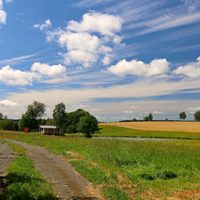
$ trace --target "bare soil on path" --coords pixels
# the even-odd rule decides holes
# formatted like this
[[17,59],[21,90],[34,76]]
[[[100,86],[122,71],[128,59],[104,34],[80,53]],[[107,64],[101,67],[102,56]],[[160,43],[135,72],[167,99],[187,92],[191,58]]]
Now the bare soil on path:
[[[28,149],[28,152],[26,156],[30,158],[33,162],[37,171],[40,171],[43,176],[48,180],[55,185],[55,188],[54,188],[57,193],[59,199],[78,200],[93,200],[102,199],[101,197],[88,181],[82,178],[70,165],[65,157],[53,154],[41,147],[31,145],[27,145],[27,144],[22,142],[13,140],[8,140],[16,144],[18,144]],[[0,168],[1,170],[1,165]]]
[[8,167],[12,160],[12,159],[16,158],[16,155],[12,154],[14,153],[9,146],[5,143],[1,143],[0,141],[0,194],[3,191],[4,187],[3,181],[5,178],[5,173]]
[[200,132],[200,122],[196,122],[180,121],[148,121],[146,122],[127,122],[109,123],[99,123],[99,125],[106,125],[122,127],[126,128],[142,130],[148,130],[167,131],[174,131],[193,132]]

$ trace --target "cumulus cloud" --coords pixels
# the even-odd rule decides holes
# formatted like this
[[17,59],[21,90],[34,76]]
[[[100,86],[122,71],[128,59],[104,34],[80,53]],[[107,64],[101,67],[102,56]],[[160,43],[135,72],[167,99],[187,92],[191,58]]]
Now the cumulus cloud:
[[38,62],[37,62],[33,64],[31,70],[33,71],[37,71],[41,73],[43,75],[47,75],[51,77],[57,78],[61,78],[65,77],[66,72],[66,68],[60,64],[56,65],[49,66],[49,65],[44,63],[42,64]]
[[7,15],[5,11],[1,10],[3,9],[3,2],[4,1],[0,0],[0,23],[6,24],[4,23],[6,23],[6,19]]
[[73,50],[75,49],[87,51],[91,52],[96,51],[96,50],[98,47],[100,42],[97,36],[93,36],[88,33],[78,33],[64,32],[64,33],[60,35],[59,40],[58,39],[59,43],[63,46],[66,46],[68,50]]
[[154,111],[153,114],[162,114],[164,112]]
[[0,11],[0,23],[4,23],[5,24],[6,23],[6,19],[7,15],[5,11],[1,10]]
[[178,67],[175,71],[174,69],[173,72],[175,74],[182,74],[191,78],[200,78],[200,57],[198,57],[197,60],[197,62],[193,62],[186,64],[188,65]]
[[108,68],[108,71],[118,76],[124,77],[126,74],[130,74],[134,75],[150,77],[152,76],[166,74],[169,72],[169,64],[166,59],[156,59],[152,60],[150,64],[143,63],[142,61],[133,60],[129,62],[124,59],[123,60],[112,66]]
[[138,106],[131,106],[131,108],[138,108]]
[[49,26],[50,28],[52,24],[50,20],[48,19],[47,19],[44,24],[36,24],[32,27],[37,28],[38,28],[42,31],[45,29],[49,28]]
[[9,107],[17,107],[20,105],[18,103],[8,100],[4,100],[0,101],[0,106]]
[[73,20],[69,22],[67,29],[70,30],[80,32],[87,32],[85,31],[94,32],[98,32],[105,35],[114,35],[114,33],[120,31],[122,27],[122,19],[113,15],[104,14],[98,13],[87,13],[83,15],[83,20],[79,23]]
[[189,111],[191,112],[189,113],[195,113],[195,112],[200,110],[200,107],[190,107],[184,110]]
[[72,63],[83,63],[81,64],[85,67],[90,67],[92,63],[94,63],[98,60],[98,56],[97,55],[90,52],[85,51],[81,50],[74,50],[72,51],[67,52],[69,53],[63,54],[59,54],[61,55],[65,58],[64,59],[66,65],[70,65]]
[[[104,65],[110,64],[112,56],[112,50],[116,45],[120,45],[122,38],[118,35],[115,34],[120,31],[122,27],[122,22],[123,22],[121,18],[117,16],[92,12],[90,13],[83,14],[82,21],[78,22],[73,20],[68,22],[68,26],[64,29],[58,28],[53,31],[47,30],[46,29],[47,41],[55,40],[61,47],[67,50],[67,52],[61,54],[64,58],[65,64],[69,65],[73,63],[81,64],[85,67],[91,66],[100,59]],[[35,28],[40,28],[40,30],[44,30],[44,28],[47,28],[52,24],[49,22],[42,25],[38,24],[34,25]]]
[[8,85],[23,85],[21,86],[28,85],[32,85],[32,82],[34,78],[37,79],[41,78],[39,77],[41,76],[35,73],[29,72],[24,72],[19,70],[15,70],[13,69],[8,65],[0,69],[0,81],[1,81]]
[[124,113],[131,114],[129,113],[133,113],[133,111],[124,111]]

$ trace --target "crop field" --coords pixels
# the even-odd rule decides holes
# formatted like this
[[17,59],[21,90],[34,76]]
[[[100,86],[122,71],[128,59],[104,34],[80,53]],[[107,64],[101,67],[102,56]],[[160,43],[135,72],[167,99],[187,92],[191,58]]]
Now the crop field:
[[[141,130],[129,128],[119,127],[120,126],[109,125],[109,123],[105,123],[104,125],[99,125],[100,129],[100,133],[94,135],[96,136],[99,137],[134,137],[153,138],[162,138],[181,139],[200,139],[200,132],[194,132],[168,131],[147,130]],[[138,122],[142,124],[144,122]],[[121,124],[119,123],[114,123],[117,124]],[[132,122],[127,122],[130,123]]]
[[200,199],[200,140],[185,140],[154,142],[145,142],[125,141],[111,140],[89,139],[77,137],[65,137],[47,136],[34,133],[25,134],[25,133],[0,132],[0,138],[8,138],[22,141],[31,144],[43,147],[55,154],[62,155],[68,158],[70,162],[80,174],[91,182],[98,188],[99,188],[106,199],[120,200],[139,199]]
[[200,134],[200,122],[196,122],[174,121],[146,121],[148,122],[143,121],[141,122],[127,122],[109,123],[100,123],[99,125],[103,126],[106,125],[122,127],[127,128],[141,130],[167,131],[171,131],[186,132],[199,132]]

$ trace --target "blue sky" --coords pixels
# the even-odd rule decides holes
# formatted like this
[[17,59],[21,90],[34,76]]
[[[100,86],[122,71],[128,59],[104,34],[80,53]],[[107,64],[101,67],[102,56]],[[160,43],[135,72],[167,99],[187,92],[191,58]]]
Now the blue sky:
[[19,119],[26,110],[27,105],[31,104],[34,100],[42,102],[48,106],[45,118],[50,117],[56,104],[64,102],[69,113],[81,107],[97,117],[98,121],[116,121],[135,118],[142,119],[151,112],[155,119],[178,119],[180,112],[186,111],[188,121],[194,119],[193,115],[200,107],[200,0],[175,0],[171,1],[163,0],[123,0],[62,0],[56,1],[48,0],[36,1],[14,0],[0,0],[0,111],[9,118]]

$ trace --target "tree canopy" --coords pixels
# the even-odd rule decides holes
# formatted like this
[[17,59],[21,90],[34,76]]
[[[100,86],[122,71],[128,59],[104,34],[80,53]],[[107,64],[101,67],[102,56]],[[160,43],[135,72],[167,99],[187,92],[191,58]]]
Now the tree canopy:
[[17,131],[18,130],[18,126],[17,123],[12,120],[8,119],[3,119],[5,120],[0,120],[0,129],[3,130],[8,130]]
[[90,113],[82,109],[77,109],[76,111],[72,112],[66,114],[66,125],[65,123],[66,128],[66,132],[69,133],[77,133],[78,131],[77,127],[81,117],[88,115],[86,114],[90,115]]
[[38,101],[33,101],[33,103],[29,105],[28,105],[26,113],[29,117],[31,119],[38,119],[42,117],[45,113],[46,109],[46,105],[45,104]]
[[152,121],[153,120],[153,116],[152,113],[149,113],[148,118],[149,121]]
[[55,104],[55,109],[53,111],[53,119],[54,125],[60,129],[61,131],[62,129],[62,128],[66,120],[66,107],[64,103],[62,103],[64,102],[60,103],[56,105]]
[[93,116],[88,114],[85,116],[80,118],[80,120],[78,124],[78,131],[84,134],[86,136],[84,137],[90,138],[92,137],[92,133],[93,134],[100,129],[98,127],[98,122],[96,118]]
[[196,121],[200,121],[200,111],[196,111],[194,114],[194,117]]
[[37,101],[33,101],[33,103],[29,105],[28,104],[27,110],[25,114],[22,114],[22,116],[19,122],[19,130],[23,130],[24,127],[29,127],[31,131],[32,130],[38,130],[39,120],[45,113],[46,109],[46,105],[43,103]]
[[0,111],[0,120],[4,119],[3,118],[3,115]]
[[185,112],[181,112],[179,115],[179,118],[183,120],[185,120],[187,116]]

